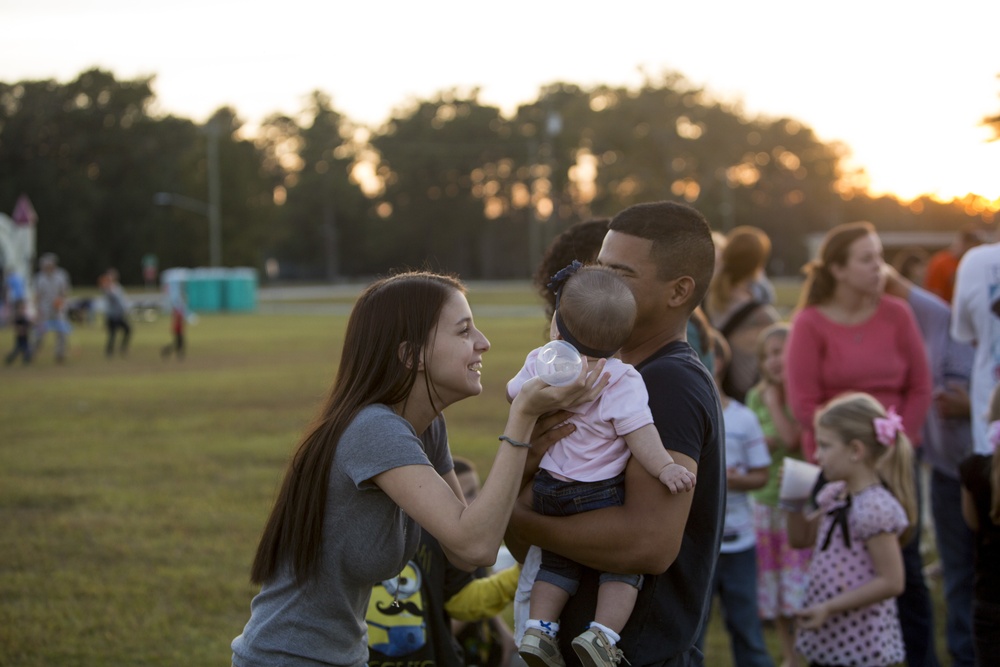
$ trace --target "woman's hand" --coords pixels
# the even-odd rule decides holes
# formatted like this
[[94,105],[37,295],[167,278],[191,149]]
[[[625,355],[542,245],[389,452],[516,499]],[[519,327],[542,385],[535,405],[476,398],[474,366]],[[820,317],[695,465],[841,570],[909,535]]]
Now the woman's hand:
[[538,377],[533,378],[525,383],[512,404],[512,408],[516,408],[531,416],[539,416],[560,409],[576,406],[595,400],[607,385],[611,375],[603,372],[607,359],[600,359],[592,372],[588,368],[588,360],[584,357],[583,366],[579,375],[573,383],[560,387],[548,385]]

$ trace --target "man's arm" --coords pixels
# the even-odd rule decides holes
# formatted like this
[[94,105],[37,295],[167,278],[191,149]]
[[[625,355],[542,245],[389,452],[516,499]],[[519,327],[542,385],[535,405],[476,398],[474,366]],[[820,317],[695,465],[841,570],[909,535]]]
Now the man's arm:
[[[632,456],[625,470],[625,503],[621,506],[599,509],[565,517],[548,517],[537,514],[523,500],[516,503],[509,530],[519,540],[560,554],[594,569],[619,573],[658,574],[667,570],[679,552],[694,493],[672,494]],[[697,463],[687,455],[674,451],[669,451],[674,460],[697,475]]]

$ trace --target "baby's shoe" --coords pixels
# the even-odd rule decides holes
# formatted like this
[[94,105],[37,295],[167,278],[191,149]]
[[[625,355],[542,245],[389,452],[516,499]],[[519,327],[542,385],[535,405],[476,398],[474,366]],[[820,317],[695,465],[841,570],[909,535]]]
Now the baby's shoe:
[[536,628],[532,628],[525,631],[519,649],[519,655],[529,667],[565,667],[565,662],[559,650],[558,643],[556,639]]
[[584,667],[613,667],[619,665],[623,657],[623,652],[613,644],[602,630],[591,627],[572,640],[571,644]]

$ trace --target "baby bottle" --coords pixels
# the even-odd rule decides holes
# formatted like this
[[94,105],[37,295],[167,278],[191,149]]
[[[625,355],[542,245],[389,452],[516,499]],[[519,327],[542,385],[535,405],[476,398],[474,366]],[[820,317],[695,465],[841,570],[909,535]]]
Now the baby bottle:
[[536,358],[535,366],[536,374],[549,385],[556,386],[564,386],[572,383],[580,374],[583,364],[583,359],[576,349],[570,344],[562,340],[553,340],[541,348]]

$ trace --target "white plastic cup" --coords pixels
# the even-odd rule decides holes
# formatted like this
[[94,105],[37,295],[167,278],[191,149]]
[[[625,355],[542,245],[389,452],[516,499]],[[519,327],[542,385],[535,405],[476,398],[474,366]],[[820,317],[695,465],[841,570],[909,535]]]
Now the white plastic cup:
[[779,495],[780,500],[800,500],[809,498],[812,492],[821,471],[820,467],[794,458],[786,457],[783,461],[783,470]]
[[564,386],[573,383],[581,372],[583,365],[583,359],[572,345],[562,340],[553,340],[541,348],[536,358],[535,366],[536,374],[549,385],[556,386]]

